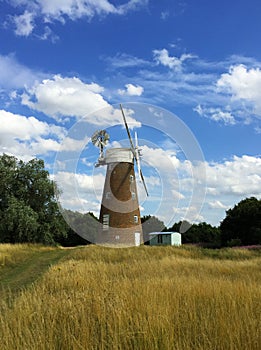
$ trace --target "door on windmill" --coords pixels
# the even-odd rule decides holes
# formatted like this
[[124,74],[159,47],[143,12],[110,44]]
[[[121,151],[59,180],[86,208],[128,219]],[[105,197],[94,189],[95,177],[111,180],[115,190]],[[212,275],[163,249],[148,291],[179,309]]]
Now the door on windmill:
[[139,232],[135,232],[135,246],[140,246],[140,233]]

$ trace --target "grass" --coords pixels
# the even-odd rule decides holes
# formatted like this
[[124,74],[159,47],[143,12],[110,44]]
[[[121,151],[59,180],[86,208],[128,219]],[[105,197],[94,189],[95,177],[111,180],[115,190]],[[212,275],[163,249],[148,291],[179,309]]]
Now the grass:
[[13,298],[12,294],[15,294],[22,290],[27,286],[31,284],[35,281],[53,264],[57,263],[66,253],[66,251],[59,249],[37,245],[29,244],[18,244],[14,245],[8,244],[0,244],[0,298],[8,297],[11,302]]
[[[80,349],[191,349],[258,349],[261,342],[259,327],[261,290],[260,285],[260,251],[254,251],[226,249],[213,251],[190,247],[145,247],[122,249],[114,249],[93,246],[66,251],[58,263],[51,266],[29,289],[25,289],[13,299],[11,306],[3,298],[0,302],[0,327],[1,349],[5,350],[14,349]],[[29,247],[24,250],[29,251],[35,248]],[[53,251],[62,251],[58,247]]]

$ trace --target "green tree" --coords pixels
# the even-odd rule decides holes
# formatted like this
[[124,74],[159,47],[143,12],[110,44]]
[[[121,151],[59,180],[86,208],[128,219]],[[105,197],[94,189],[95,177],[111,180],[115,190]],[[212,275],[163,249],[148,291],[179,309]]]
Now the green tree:
[[8,206],[1,216],[1,222],[2,241],[12,243],[31,242],[37,242],[37,233],[39,226],[37,213],[29,206],[19,199],[18,201],[14,196],[10,197],[8,202]]
[[193,225],[192,224],[185,220],[183,221],[179,221],[178,223],[174,223],[173,226],[165,230],[165,231],[170,232],[180,232],[180,228],[182,224],[184,228],[189,228]]
[[191,231],[193,228],[197,239],[197,242],[207,247],[216,247],[220,246],[220,232],[219,228],[213,226],[205,222],[200,222],[202,223],[192,225]]
[[48,171],[44,167],[44,160],[32,159],[27,163],[14,157],[5,154],[0,157],[0,242],[38,242],[52,244],[59,240],[59,237],[66,235],[67,228],[59,211],[55,198],[55,186],[54,181],[50,180]]
[[[219,228],[211,226],[211,225],[204,222],[197,224],[191,224],[188,222],[186,222],[182,225],[189,227],[189,229],[182,233],[182,243],[199,243],[204,246],[213,247],[218,247],[220,244],[220,232]],[[168,231],[172,232],[179,232],[182,221],[175,223],[170,229],[169,227]]]
[[84,214],[74,211],[68,210],[63,210],[63,214],[67,221],[70,225],[67,236],[63,239],[59,240],[62,245],[67,246],[84,245],[90,243],[96,242],[97,233],[99,229],[99,220],[95,217],[93,213],[89,212]]
[[231,209],[226,212],[226,216],[224,220],[220,223],[221,237],[221,241],[223,246],[235,245],[250,245],[261,244],[261,201],[254,197],[250,197],[241,201]]

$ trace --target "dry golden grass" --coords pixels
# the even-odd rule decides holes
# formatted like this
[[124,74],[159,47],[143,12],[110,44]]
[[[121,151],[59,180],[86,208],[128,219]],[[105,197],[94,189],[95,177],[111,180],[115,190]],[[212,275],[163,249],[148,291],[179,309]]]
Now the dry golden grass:
[[51,350],[55,349],[136,349],[178,349],[183,350],[190,349],[218,349],[252,350],[260,348],[261,340],[259,331],[260,321],[260,258],[257,253],[244,250],[203,251],[196,248],[146,247],[123,249],[112,249],[92,246],[71,251],[66,260],[50,268],[40,281],[15,299],[11,308],[0,302],[0,327],[1,349]]

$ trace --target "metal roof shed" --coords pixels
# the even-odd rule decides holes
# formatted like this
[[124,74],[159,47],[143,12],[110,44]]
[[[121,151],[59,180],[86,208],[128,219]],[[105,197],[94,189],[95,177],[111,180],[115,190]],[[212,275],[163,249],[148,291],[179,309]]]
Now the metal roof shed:
[[177,232],[152,232],[150,233],[149,234],[150,239],[149,241],[149,245],[153,246],[154,245],[172,245],[179,246],[182,244],[181,241],[181,234]]

